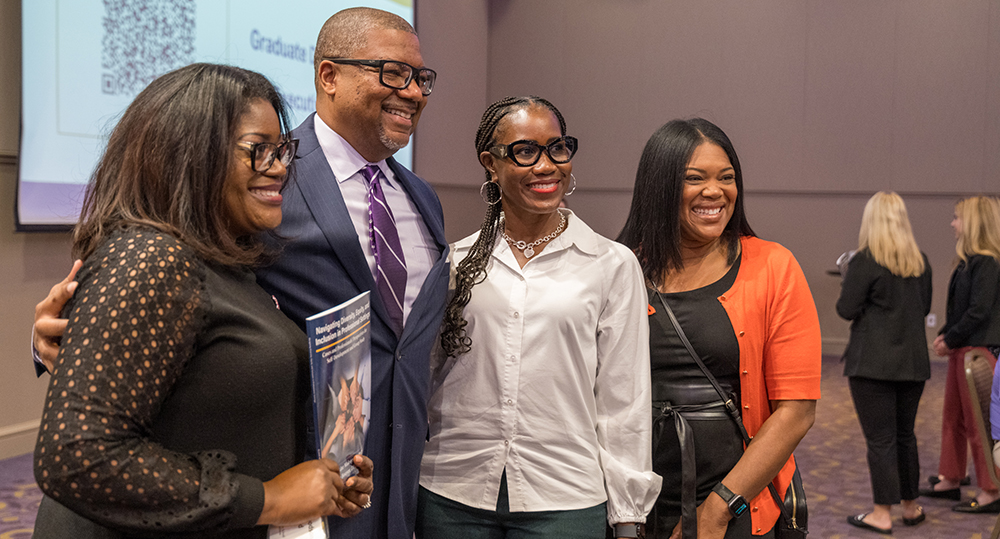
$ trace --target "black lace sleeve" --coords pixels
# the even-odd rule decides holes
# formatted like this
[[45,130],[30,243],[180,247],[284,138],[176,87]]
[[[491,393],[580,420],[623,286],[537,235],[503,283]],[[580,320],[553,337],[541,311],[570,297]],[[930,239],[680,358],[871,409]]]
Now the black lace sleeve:
[[35,473],[39,486],[50,497],[83,516],[102,525],[135,532],[219,531],[234,527],[252,526],[259,516],[239,509],[242,478],[233,472],[235,457],[223,451],[188,454],[174,452],[149,441],[150,427],[192,355],[203,322],[206,297],[204,265],[194,253],[168,235],[151,230],[133,229],[122,232],[89,257],[80,273],[78,290],[67,310],[69,322],[49,388],[35,454]]

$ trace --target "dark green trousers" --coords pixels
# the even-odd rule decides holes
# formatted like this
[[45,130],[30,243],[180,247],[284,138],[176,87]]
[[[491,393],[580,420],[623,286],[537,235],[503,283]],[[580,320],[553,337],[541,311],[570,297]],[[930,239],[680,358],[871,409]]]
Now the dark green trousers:
[[607,522],[606,503],[592,507],[578,510],[526,512],[510,512],[506,479],[503,475],[501,482],[496,511],[473,508],[433,493],[421,487],[419,491],[416,526],[416,539],[604,539]]

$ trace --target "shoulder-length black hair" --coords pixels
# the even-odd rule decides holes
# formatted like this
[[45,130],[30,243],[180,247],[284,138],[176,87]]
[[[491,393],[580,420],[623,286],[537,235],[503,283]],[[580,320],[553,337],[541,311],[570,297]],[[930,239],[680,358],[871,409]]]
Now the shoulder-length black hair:
[[680,247],[681,235],[679,215],[686,169],[696,148],[706,142],[716,144],[724,150],[734,169],[737,191],[734,212],[723,233],[729,263],[734,262],[738,252],[738,244],[740,236],[755,236],[746,218],[743,201],[743,181],[740,163],[732,143],[722,130],[707,120],[696,118],[689,120],[672,120],[655,131],[647,142],[639,162],[629,214],[617,241],[633,249],[639,260],[647,280],[655,286],[662,284],[665,273],[683,268]]
[[272,105],[278,115],[283,137],[291,130],[283,98],[262,74],[232,66],[198,63],[162,75],[147,86],[128,107],[110,135],[106,148],[88,184],[80,219],[75,228],[73,252],[77,258],[86,258],[117,228],[132,225],[146,225],[172,235],[209,261],[226,265],[251,264],[259,258],[265,249],[257,235],[241,236],[233,232],[232,217],[223,199],[223,188],[235,158],[236,128],[254,100],[263,99]]

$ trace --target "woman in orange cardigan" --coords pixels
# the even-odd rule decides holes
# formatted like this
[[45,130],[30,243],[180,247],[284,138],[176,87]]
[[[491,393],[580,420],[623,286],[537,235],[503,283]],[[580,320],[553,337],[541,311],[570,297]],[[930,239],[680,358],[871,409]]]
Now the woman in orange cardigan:
[[[743,206],[742,175],[738,158],[726,134],[705,119],[671,121],[655,132],[647,143],[638,168],[630,214],[618,240],[636,251],[648,282],[654,426],[654,471],[663,476],[663,488],[648,522],[650,537],[734,538],[769,535],[781,513],[766,485],[773,480],[780,497],[785,495],[796,465],[790,454],[814,422],[815,402],[820,396],[821,347],[818,317],[805,277],[790,251],[777,244],[756,238],[747,221]],[[744,425],[754,442],[745,448],[737,426],[720,405],[721,397],[685,345],[666,312],[668,304],[694,350],[722,388],[737,401]]]

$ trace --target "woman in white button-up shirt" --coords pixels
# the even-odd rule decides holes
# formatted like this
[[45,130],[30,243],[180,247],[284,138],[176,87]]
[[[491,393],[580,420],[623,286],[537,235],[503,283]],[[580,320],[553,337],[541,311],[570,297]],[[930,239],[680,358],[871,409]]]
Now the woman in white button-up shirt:
[[421,537],[505,537],[520,530],[533,530],[540,537],[605,538],[606,522],[615,525],[616,537],[637,537],[660,488],[660,478],[651,471],[647,300],[640,266],[630,250],[593,232],[569,210],[559,210],[560,200],[576,188],[570,161],[576,150],[576,139],[566,136],[565,123],[559,111],[543,98],[531,97],[502,99],[486,109],[475,144],[488,178],[481,190],[489,210],[480,231],[452,246],[453,290],[442,331],[441,352],[432,364],[432,396],[429,408],[430,435],[422,463],[417,533]]

